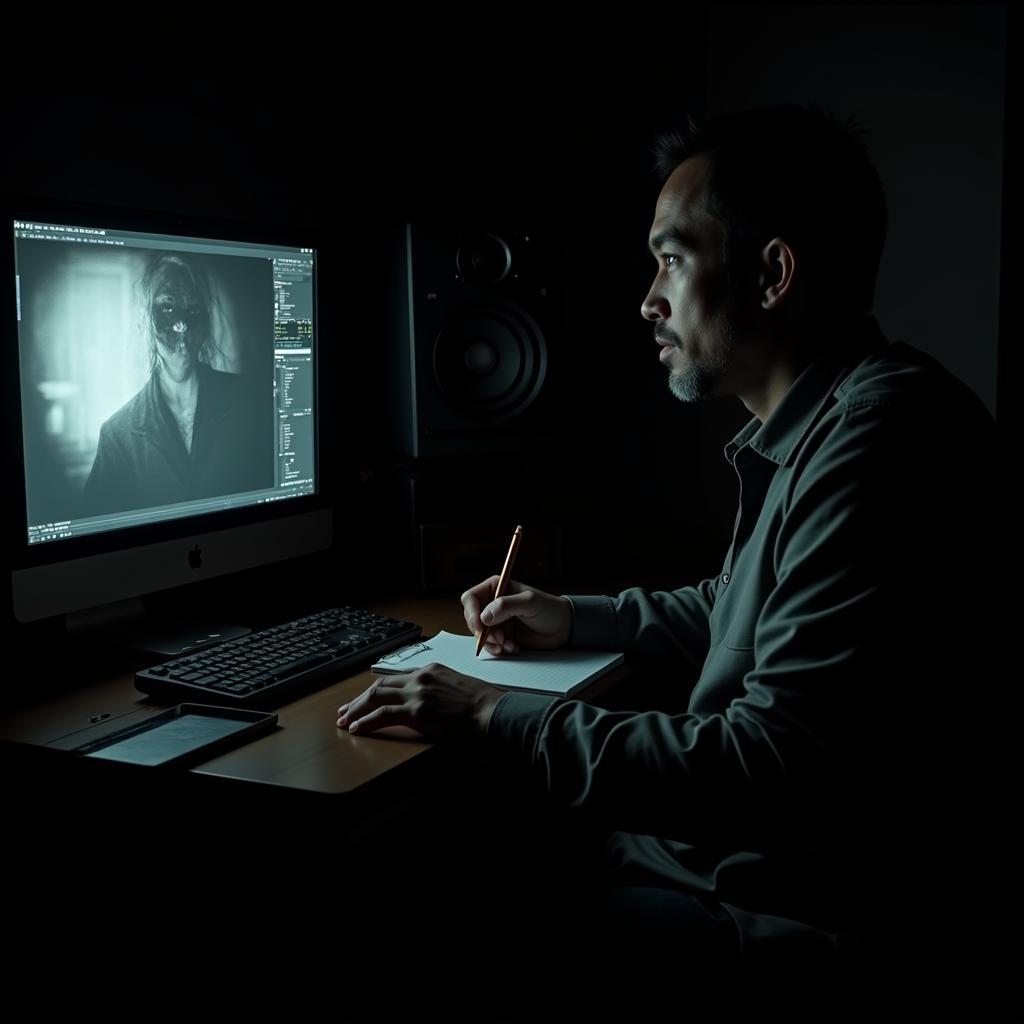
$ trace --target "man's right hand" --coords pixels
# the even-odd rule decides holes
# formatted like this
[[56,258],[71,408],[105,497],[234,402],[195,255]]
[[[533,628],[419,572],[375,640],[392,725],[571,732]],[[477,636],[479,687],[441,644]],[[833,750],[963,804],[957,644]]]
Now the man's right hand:
[[485,624],[489,628],[485,648],[491,654],[515,654],[521,649],[551,650],[566,646],[570,637],[572,628],[572,607],[568,599],[541,591],[515,581],[509,581],[502,597],[494,598],[499,576],[494,575],[464,593],[461,597],[466,622],[473,634],[477,637]]

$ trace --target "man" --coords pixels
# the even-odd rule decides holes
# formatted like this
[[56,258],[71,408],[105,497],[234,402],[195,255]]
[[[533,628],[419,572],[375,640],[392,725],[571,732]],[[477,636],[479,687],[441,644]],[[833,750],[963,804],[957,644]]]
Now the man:
[[930,358],[902,343],[888,344],[868,314],[887,225],[880,181],[855,135],[818,109],[778,108],[695,122],[659,142],[660,190],[649,240],[658,271],[640,311],[651,324],[672,393],[683,402],[736,394],[754,418],[725,448],[739,481],[739,508],[732,542],[718,577],[667,594],[630,589],[615,597],[558,597],[518,583],[495,601],[495,576],[462,595],[466,623],[475,634],[487,623],[489,652],[513,657],[520,648],[615,648],[643,658],[690,697],[686,714],[615,710],[498,689],[438,666],[380,680],[339,712],[339,725],[361,735],[390,724],[407,724],[431,737],[473,735],[538,783],[553,801],[607,827],[611,931],[646,956],[659,952],[689,978],[738,965],[786,985],[856,954],[874,970],[920,979],[961,958],[966,932],[979,944],[988,919],[965,886],[988,857],[986,830],[1001,809],[990,761],[999,744],[1000,677],[986,661],[994,620],[980,591],[992,565],[983,542],[996,534],[992,496],[993,423],[978,399]]
[[151,374],[147,385],[102,425],[95,459],[84,489],[83,506],[86,515],[132,510],[254,490],[273,485],[272,442],[269,401],[254,403],[252,391],[240,375],[216,370],[209,364],[218,356],[214,313],[217,308],[206,273],[194,258],[180,252],[156,252],[150,259],[139,284],[143,330],[149,349]]

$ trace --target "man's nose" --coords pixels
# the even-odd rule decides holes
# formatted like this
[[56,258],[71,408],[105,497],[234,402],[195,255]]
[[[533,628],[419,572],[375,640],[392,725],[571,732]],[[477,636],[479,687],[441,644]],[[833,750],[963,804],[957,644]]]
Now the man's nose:
[[641,316],[648,320],[654,321],[668,318],[670,310],[667,301],[658,288],[656,279],[641,306]]

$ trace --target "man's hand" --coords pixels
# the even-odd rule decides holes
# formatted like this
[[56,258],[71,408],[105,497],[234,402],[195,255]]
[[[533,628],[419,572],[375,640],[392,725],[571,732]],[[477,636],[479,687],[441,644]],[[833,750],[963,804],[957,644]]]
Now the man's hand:
[[516,654],[520,649],[553,650],[566,646],[572,633],[572,606],[567,598],[550,594],[513,580],[509,581],[504,596],[495,598],[499,577],[494,575],[464,593],[461,598],[466,624],[476,637],[486,623],[489,628],[484,649],[493,655]]
[[481,680],[458,673],[440,664],[432,663],[415,671],[377,678],[369,688],[349,703],[339,707],[338,727],[359,734],[368,733],[385,726],[400,725],[411,727],[429,739],[464,738],[484,735],[494,707],[504,692]]

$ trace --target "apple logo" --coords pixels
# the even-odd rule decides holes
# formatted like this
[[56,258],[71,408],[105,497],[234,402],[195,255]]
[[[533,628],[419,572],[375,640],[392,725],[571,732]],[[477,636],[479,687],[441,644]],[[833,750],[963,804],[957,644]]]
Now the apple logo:
[[188,557],[188,561],[191,568],[196,569],[200,568],[202,564],[202,554],[199,546],[195,545],[189,552]]

